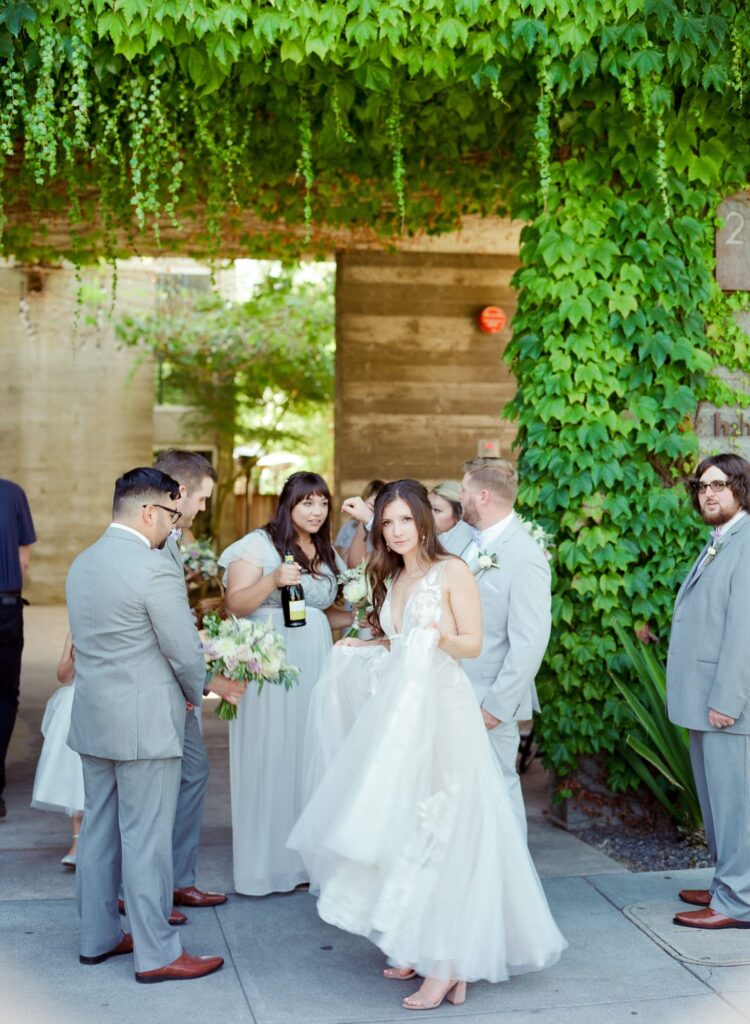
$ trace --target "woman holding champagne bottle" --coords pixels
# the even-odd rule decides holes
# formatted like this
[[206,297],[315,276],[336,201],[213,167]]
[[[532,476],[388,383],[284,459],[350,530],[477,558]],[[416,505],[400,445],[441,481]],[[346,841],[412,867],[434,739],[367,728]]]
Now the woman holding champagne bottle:
[[337,574],[345,568],[330,541],[330,494],[324,479],[315,473],[297,472],[285,482],[273,520],[226,548],[218,562],[225,570],[226,609],[237,616],[270,620],[286,643],[287,661],[300,669],[299,681],[288,693],[281,687],[265,686],[260,695],[250,686],[238,709],[238,718],[229,725],[231,806],[232,810],[234,879],[236,892],[252,895],[289,891],[309,880],[300,856],[284,844],[302,808],[303,745],[310,694],[332,641],[331,629],[351,624],[352,614],[333,607],[337,594]]

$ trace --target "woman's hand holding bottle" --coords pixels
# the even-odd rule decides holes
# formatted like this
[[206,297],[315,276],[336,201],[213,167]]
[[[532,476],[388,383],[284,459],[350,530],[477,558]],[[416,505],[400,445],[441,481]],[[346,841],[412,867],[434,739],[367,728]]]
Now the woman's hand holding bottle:
[[281,588],[286,586],[299,584],[301,577],[301,567],[295,562],[282,562],[273,573],[274,582],[277,588]]

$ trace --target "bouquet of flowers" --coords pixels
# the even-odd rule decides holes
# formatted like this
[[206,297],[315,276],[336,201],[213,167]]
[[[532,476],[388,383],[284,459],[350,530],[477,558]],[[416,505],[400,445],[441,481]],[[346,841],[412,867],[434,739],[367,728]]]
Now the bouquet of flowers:
[[366,576],[366,560],[363,560],[360,564],[339,574],[337,578],[344,598],[353,608],[355,615],[352,625],[345,635],[347,637],[356,637],[359,629],[367,616],[372,610],[371,596]]
[[[234,616],[222,620],[217,614],[204,616],[203,624],[206,636],[203,646],[208,659],[208,669],[213,674],[220,674],[246,684],[257,683],[259,695],[265,683],[284,686],[287,691],[296,683],[299,669],[286,663],[284,642],[269,621],[239,619]],[[237,718],[237,707],[222,700],[215,713],[223,720],[230,721]]]
[[180,544],[179,549],[185,569],[190,573],[197,573],[203,580],[211,580],[219,577],[219,569],[217,555],[207,540],[196,540],[188,544]]

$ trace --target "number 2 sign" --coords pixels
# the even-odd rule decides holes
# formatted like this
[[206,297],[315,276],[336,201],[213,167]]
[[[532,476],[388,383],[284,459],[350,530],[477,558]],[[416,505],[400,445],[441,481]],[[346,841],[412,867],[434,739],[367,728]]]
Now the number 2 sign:
[[723,225],[716,233],[716,278],[723,291],[750,291],[750,194],[739,194],[723,201],[717,211]]

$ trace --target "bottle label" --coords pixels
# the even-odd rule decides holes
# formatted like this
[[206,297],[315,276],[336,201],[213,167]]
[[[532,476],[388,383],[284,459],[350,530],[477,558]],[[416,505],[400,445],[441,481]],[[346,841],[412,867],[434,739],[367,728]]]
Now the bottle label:
[[305,600],[297,600],[295,601],[290,601],[288,605],[288,615],[290,621],[301,621],[305,619]]

